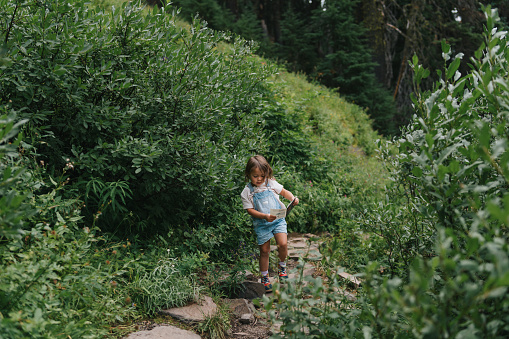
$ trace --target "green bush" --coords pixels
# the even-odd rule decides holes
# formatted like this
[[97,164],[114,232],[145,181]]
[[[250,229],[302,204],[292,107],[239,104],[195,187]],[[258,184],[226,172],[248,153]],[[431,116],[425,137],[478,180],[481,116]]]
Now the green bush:
[[[328,146],[323,144],[308,163],[294,166],[287,166],[275,167],[276,177],[284,186],[300,199],[298,207],[293,210],[287,219],[290,232],[320,232],[327,231],[335,233],[356,228],[354,224],[366,207],[381,196],[386,179],[385,174],[378,165],[375,159],[339,150],[331,142]],[[307,177],[318,167],[316,176]]]
[[358,319],[361,313],[357,308],[362,305],[351,301],[353,296],[343,292],[346,288],[337,278],[337,274],[344,270],[336,266],[331,272],[331,279],[326,282],[320,277],[314,278],[310,276],[304,277],[303,275],[305,258],[297,267],[298,273],[297,278],[290,280],[288,284],[278,286],[274,297],[263,296],[262,300],[265,310],[270,321],[281,324],[281,333],[275,333],[271,338],[361,338],[369,332],[368,328],[358,328],[363,325]]
[[[88,338],[94,333],[107,333],[104,323],[119,317],[129,316],[129,312],[115,306],[115,297],[108,287],[113,272],[101,269],[88,261],[91,257],[91,247],[96,240],[88,228],[79,231],[76,223],[81,219],[79,212],[81,203],[77,200],[62,200],[58,193],[62,185],[53,181],[54,187],[46,186],[29,160],[30,146],[24,143],[21,136],[11,144],[12,138],[16,136],[17,130],[22,121],[15,125],[16,115],[11,111],[11,115],[4,115],[0,121],[0,135],[2,135],[0,166],[4,175],[0,186],[2,190],[1,209],[2,226],[0,236],[0,333],[2,337],[11,338],[28,337],[52,338],[63,332],[73,336]],[[34,194],[42,185],[47,187],[47,193]],[[97,329],[93,329],[88,326],[92,321],[96,322]],[[99,295],[103,296],[98,300],[93,299]],[[23,156],[18,155],[21,148]]]
[[[386,200],[378,203],[378,207],[366,209],[364,223],[370,259],[379,258],[367,265],[362,277],[364,281],[357,303],[335,308],[339,296],[333,291],[313,290],[316,283],[307,290],[310,300],[300,300],[299,295],[284,294],[274,303],[283,321],[282,331],[285,337],[304,337],[306,330],[313,337],[389,337],[406,338],[479,337],[502,338],[509,334],[508,306],[509,268],[508,224],[509,204],[507,186],[509,175],[507,124],[507,108],[509,104],[507,32],[499,31],[495,26],[498,19],[496,11],[487,6],[485,10],[487,21],[485,41],[472,61],[472,72],[463,76],[457,72],[461,55],[451,58],[451,49],[446,43],[441,44],[446,67],[433,91],[422,93],[419,89],[419,82],[430,73],[419,65],[416,57],[413,61],[416,82],[415,117],[401,135],[380,152],[386,161],[394,183],[388,187]],[[329,267],[345,263],[344,258],[335,252],[344,237],[329,242],[322,252]],[[334,274],[328,280],[334,286]]]
[[83,202],[78,199],[65,198],[62,194],[67,183],[65,167],[59,177],[47,176],[45,165],[34,163],[33,149],[17,132],[23,121],[16,123],[16,114],[12,111],[0,118],[0,168],[3,174],[0,188],[2,193],[0,215],[1,220],[0,247],[0,338],[56,338],[62,335],[83,338],[94,338],[116,332],[114,325],[129,322],[153,311],[158,307],[178,305],[195,297],[199,290],[185,275],[180,262],[169,272],[162,259],[169,256],[165,249],[150,244],[145,257],[143,250],[133,245],[130,241],[118,242],[100,235],[97,228],[84,226],[82,215]]
[[0,244],[5,239],[20,238],[24,224],[23,220],[26,216],[30,216],[34,212],[26,202],[29,193],[27,189],[23,190],[18,181],[24,178],[25,170],[21,164],[17,150],[21,140],[21,135],[13,142],[10,141],[17,135],[18,129],[26,120],[18,121],[15,111],[11,110],[8,113],[7,106],[0,106],[0,173],[2,180],[0,187]]
[[498,31],[495,24],[498,19],[496,11],[486,7],[487,24],[484,43],[471,61],[473,71],[463,76],[457,72],[461,55],[451,58],[451,48],[443,42],[442,47],[446,67],[439,82],[430,93],[421,93],[418,88],[421,79],[430,73],[418,65],[417,57],[413,61],[417,91],[414,100],[416,111],[413,121],[395,143],[397,154],[386,153],[386,159],[392,158],[393,178],[400,191],[389,198],[389,203],[401,204],[404,200],[409,204],[397,214],[399,221],[392,217],[378,219],[379,233],[386,241],[384,249],[394,248],[397,260],[404,259],[404,264],[389,271],[396,276],[390,279],[380,277],[378,265],[372,265],[367,272],[367,294],[373,307],[370,323],[374,332],[384,336],[410,335],[414,337],[505,337],[509,330],[507,287],[507,264],[509,260],[509,250],[507,242],[507,178],[507,117],[505,109],[509,103],[509,89],[507,85],[507,32]]
[[[27,119],[26,135],[30,143],[37,147],[38,160],[43,160],[53,175],[70,162],[73,166],[68,187],[78,187],[86,204],[83,214],[89,220],[100,213],[97,223],[105,230],[157,230],[166,232],[172,227],[201,219],[204,207],[212,203],[216,195],[233,195],[238,184],[230,178],[239,177],[246,157],[257,147],[260,130],[259,106],[267,92],[262,81],[272,71],[252,56],[249,44],[230,35],[212,32],[203,23],[195,22],[188,32],[175,26],[174,8],[168,6],[145,13],[140,4],[126,3],[110,12],[86,6],[85,1],[32,3],[21,6],[18,2],[1,0],[3,32],[6,42],[6,56],[14,61],[8,68],[4,66],[0,78],[0,100],[21,111],[20,118]],[[228,41],[228,52],[217,52],[218,43]]]
[[190,300],[198,300],[200,289],[192,280],[192,276],[182,275],[179,269],[178,259],[170,258],[168,259],[161,259],[153,270],[136,279],[128,285],[128,295],[132,295],[132,301],[139,305],[143,308],[145,314],[152,315],[161,309],[167,308],[185,306]]

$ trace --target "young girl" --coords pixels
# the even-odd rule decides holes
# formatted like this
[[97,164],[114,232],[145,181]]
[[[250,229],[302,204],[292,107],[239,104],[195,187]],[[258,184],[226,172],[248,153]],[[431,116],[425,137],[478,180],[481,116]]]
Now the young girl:
[[280,282],[284,282],[288,277],[286,270],[286,259],[288,254],[287,241],[287,225],[285,219],[281,218],[276,220],[276,216],[270,214],[270,209],[277,209],[286,208],[279,199],[279,194],[291,201],[295,198],[294,205],[298,204],[299,200],[292,193],[287,190],[273,178],[273,172],[271,166],[263,156],[257,155],[248,160],[245,170],[245,179],[249,182],[241,193],[243,207],[253,219],[253,223],[256,234],[260,252],[260,256],[259,263],[261,275],[261,282],[264,284],[266,292],[272,291],[272,286],[270,282],[268,274],[270,247],[270,239],[274,236],[278,247],[279,265],[278,273]]

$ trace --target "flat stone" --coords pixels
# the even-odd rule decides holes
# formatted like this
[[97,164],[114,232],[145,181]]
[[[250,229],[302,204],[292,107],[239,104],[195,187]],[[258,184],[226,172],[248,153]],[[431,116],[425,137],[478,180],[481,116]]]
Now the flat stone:
[[185,330],[172,326],[157,326],[151,330],[147,330],[135,332],[126,337],[126,339],[139,339],[143,338],[152,339],[169,339],[167,338],[176,339],[201,339],[201,336],[193,332]]
[[288,255],[290,259],[297,260],[301,258],[306,258],[309,260],[313,261],[317,261],[321,260],[322,256],[317,250],[310,249],[309,251],[306,249],[294,249],[290,250]]
[[[307,264],[304,266],[303,277],[309,276],[312,276],[315,272],[315,267],[309,264]],[[300,270],[295,270],[297,271],[293,271],[288,275],[290,279],[298,279],[300,276]]]
[[342,272],[338,274],[341,278],[348,281],[357,287],[358,287],[361,285],[362,281],[356,277],[350,274],[345,272]]
[[313,274],[314,274],[316,270],[315,267],[307,267],[309,268],[304,268],[303,276],[305,277],[306,276],[313,276]]
[[205,321],[207,317],[211,317],[215,315],[217,311],[217,306],[211,298],[207,296],[203,296],[199,301],[183,307],[178,307],[165,310],[160,310],[160,314],[161,313],[172,316],[172,317],[184,322],[190,323],[197,322],[201,322]]
[[249,299],[249,300],[262,297],[265,293],[265,288],[264,286],[261,282],[245,281],[241,283],[241,287],[236,297],[242,299]]
[[305,241],[300,239],[296,241],[292,241],[288,243],[288,245],[290,248],[301,249],[308,248],[309,246],[309,244]]
[[316,238],[317,236],[313,234],[309,233],[299,233],[293,232],[288,234],[288,239],[292,240],[300,238],[307,238],[305,239],[314,238],[312,237]]
[[288,239],[292,240],[301,239],[307,240],[310,239],[319,239],[320,237],[315,234],[309,233],[291,233],[289,234],[288,235]]

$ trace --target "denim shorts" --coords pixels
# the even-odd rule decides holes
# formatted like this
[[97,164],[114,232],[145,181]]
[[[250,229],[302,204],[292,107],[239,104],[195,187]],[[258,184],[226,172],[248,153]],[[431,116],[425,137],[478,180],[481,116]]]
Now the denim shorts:
[[258,245],[262,245],[271,239],[275,234],[280,233],[287,233],[287,224],[284,218],[278,219],[272,222],[254,226],[255,232],[256,232]]

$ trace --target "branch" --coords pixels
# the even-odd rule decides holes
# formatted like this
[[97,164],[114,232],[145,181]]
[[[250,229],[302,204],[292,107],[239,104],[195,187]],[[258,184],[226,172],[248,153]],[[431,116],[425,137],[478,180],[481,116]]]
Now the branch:
[[10,35],[10,31],[12,27],[13,23],[17,10],[19,6],[17,2],[10,22],[7,31],[5,38],[4,43],[7,44],[9,35]]
[[386,25],[398,32],[400,34],[407,39],[408,39],[408,36],[401,31],[400,29],[393,25],[389,23],[386,23]]

